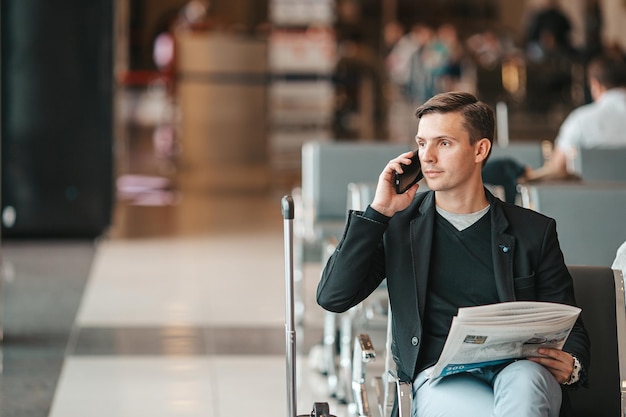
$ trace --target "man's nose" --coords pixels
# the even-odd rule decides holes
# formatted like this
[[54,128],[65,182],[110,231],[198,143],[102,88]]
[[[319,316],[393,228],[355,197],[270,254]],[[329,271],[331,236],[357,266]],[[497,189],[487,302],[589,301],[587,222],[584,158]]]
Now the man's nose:
[[426,145],[424,145],[420,150],[419,152],[420,160],[426,162],[431,162],[436,159],[436,154],[435,150],[432,146]]

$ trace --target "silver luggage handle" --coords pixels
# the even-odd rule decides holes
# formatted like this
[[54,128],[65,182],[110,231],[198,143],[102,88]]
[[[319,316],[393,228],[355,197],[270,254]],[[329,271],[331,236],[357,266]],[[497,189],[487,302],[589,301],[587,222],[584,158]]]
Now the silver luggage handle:
[[312,412],[308,415],[297,415],[296,389],[296,337],[294,313],[294,293],[293,238],[294,202],[292,196],[286,195],[281,200],[281,208],[284,221],[285,255],[285,275],[286,297],[286,321],[285,325],[286,339],[287,403],[287,417],[334,417],[329,412],[329,407],[327,403],[314,403]]
[[286,367],[287,389],[287,416],[297,416],[296,387],[296,340],[294,314],[293,265],[293,232],[294,204],[292,196],[284,196],[281,200],[281,206],[284,223],[284,244],[285,266],[286,310],[285,334],[286,344]]

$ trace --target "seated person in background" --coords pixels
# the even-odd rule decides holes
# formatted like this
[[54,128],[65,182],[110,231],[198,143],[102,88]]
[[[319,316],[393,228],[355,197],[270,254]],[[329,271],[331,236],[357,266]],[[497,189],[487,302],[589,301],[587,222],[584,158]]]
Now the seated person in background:
[[532,168],[525,166],[513,158],[504,157],[500,158],[489,158],[482,169],[482,179],[485,184],[503,186],[505,201],[509,203],[515,204],[518,192],[517,185],[525,181]]
[[555,140],[555,145],[551,158],[540,168],[527,173],[526,179],[531,181],[545,179],[565,179],[576,175],[567,167],[576,148],[615,147],[626,146],[626,64],[623,60],[606,57],[598,57],[591,61],[588,67],[587,72],[593,103],[584,105],[572,111],[563,123]]
[[450,92],[436,95],[418,108],[415,114],[418,120],[416,139],[420,162],[429,191],[417,194],[418,183],[402,194],[395,194],[394,171],[402,172],[401,164],[410,164],[411,151],[390,160],[381,172],[373,200],[366,210],[350,212],[343,237],[324,269],[317,290],[317,302],[328,311],[344,312],[363,301],[386,279],[393,320],[392,352],[400,380],[413,383],[412,417],[556,417],[570,405],[561,390],[586,385],[586,371],[589,366],[589,339],[580,317],[562,350],[540,348],[541,357],[533,357],[482,368],[476,372],[453,375],[431,384],[427,379],[429,370],[438,360],[458,308],[512,301],[527,300],[575,304],[573,283],[560,248],[554,220],[531,210],[502,202],[485,189],[482,179],[482,168],[490,153],[495,127],[495,117],[491,108],[468,93]]

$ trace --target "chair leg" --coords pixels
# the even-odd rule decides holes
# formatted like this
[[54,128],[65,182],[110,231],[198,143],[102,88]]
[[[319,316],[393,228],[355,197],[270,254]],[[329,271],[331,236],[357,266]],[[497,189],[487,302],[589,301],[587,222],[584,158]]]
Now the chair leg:
[[353,403],[351,384],[352,370],[352,330],[353,324],[352,309],[339,315],[340,323],[339,367],[337,377],[337,399],[347,404]]
[[331,395],[336,396],[337,387],[336,352],[336,340],[337,328],[336,321],[337,317],[336,313],[326,312],[324,321],[323,340],[323,345],[322,350],[323,354],[322,365],[322,373],[326,374],[330,393]]
[[394,366],[391,349],[392,341],[392,323],[391,308],[388,303],[387,315],[387,329],[385,347],[385,363],[383,377],[382,377],[384,384],[384,402],[382,403],[385,408],[384,417],[390,417],[392,411],[396,396],[395,381],[391,380],[391,377]]
[[396,385],[395,395],[397,400],[398,406],[398,417],[411,417],[412,399],[412,387],[411,383],[399,380],[393,371],[389,371],[387,376],[389,381]]
[[412,387],[410,383],[406,382],[398,381],[397,384],[397,390],[398,406],[399,412],[398,417],[411,417],[412,409],[411,411],[412,403]]
[[352,388],[357,417],[371,417],[370,409],[366,385],[366,364],[375,360],[376,353],[370,338],[368,334],[359,334],[355,339],[354,344],[354,348],[352,378]]

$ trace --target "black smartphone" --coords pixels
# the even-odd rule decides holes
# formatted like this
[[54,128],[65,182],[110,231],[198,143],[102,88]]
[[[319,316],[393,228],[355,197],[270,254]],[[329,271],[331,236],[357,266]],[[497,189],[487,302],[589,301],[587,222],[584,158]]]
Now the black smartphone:
[[415,150],[411,158],[411,164],[409,165],[401,164],[403,171],[403,173],[394,172],[395,176],[395,188],[397,194],[401,194],[405,192],[416,183],[421,180],[423,176],[417,150]]

